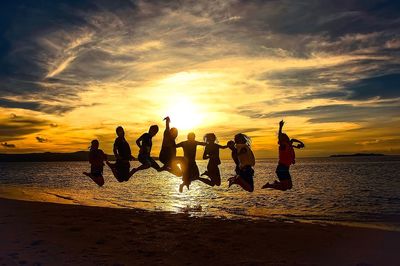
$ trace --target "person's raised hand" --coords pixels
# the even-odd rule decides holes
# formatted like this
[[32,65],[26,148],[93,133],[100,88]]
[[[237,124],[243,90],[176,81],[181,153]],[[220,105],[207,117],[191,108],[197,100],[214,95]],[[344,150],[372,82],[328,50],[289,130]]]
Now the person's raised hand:
[[162,120],[167,120],[165,121],[170,122],[170,117],[168,116],[166,117]]
[[284,123],[284,121],[282,119],[279,123],[279,126],[282,127],[283,127]]

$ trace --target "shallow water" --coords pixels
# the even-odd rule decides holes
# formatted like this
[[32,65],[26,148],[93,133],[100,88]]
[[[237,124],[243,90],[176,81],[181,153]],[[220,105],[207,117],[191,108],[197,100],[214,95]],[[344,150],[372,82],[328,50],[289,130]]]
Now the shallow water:
[[[159,173],[151,169],[138,173],[128,182],[118,183],[109,170],[105,168],[105,186],[100,188],[87,177],[83,176],[81,172],[90,170],[87,162],[60,162],[0,163],[0,184],[2,188],[15,188],[36,191],[49,196],[47,200],[58,197],[76,204],[121,207],[135,207],[145,209],[188,213],[195,216],[208,216],[233,218],[238,217],[270,219],[296,220],[316,222],[337,222],[400,229],[400,156],[335,158],[299,158],[291,170],[294,186],[291,191],[284,192],[259,189],[266,182],[275,180],[276,159],[258,160],[255,169],[255,192],[248,193],[235,186],[227,188],[227,178],[233,174],[234,164],[230,161],[223,161],[220,168],[223,181],[221,187],[210,187],[198,181],[193,182],[189,191],[185,189],[183,194],[178,192],[179,178],[167,173]],[[198,161],[200,172],[206,168],[206,161]]]

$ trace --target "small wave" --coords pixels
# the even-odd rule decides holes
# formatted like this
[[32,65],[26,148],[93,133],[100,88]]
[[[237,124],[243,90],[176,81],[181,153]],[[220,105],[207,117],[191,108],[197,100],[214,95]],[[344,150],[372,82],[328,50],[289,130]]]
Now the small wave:
[[57,197],[60,198],[72,201],[75,201],[75,199],[71,197],[67,196],[59,195],[60,194],[46,192],[46,194],[52,195]]

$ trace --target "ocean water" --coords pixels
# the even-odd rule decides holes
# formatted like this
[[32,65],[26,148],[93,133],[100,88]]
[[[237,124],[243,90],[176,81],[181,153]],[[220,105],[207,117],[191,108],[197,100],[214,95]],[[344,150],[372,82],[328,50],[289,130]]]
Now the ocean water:
[[[319,158],[299,158],[291,170],[294,186],[292,190],[286,192],[260,189],[262,185],[275,179],[276,159],[257,160],[255,170],[255,192],[247,193],[236,186],[227,187],[227,179],[233,174],[234,164],[228,160],[221,163],[222,186],[218,187],[210,187],[199,181],[194,181],[189,190],[179,194],[178,189],[181,179],[167,172],[157,173],[153,168],[138,173],[128,182],[120,183],[115,180],[110,170],[105,167],[105,186],[99,187],[81,172],[90,170],[87,162],[58,162],[0,163],[0,187],[4,189],[18,189],[27,193],[41,195],[36,199],[50,201],[57,198],[76,204],[130,208],[134,207],[154,211],[184,212],[194,216],[207,216],[233,218],[241,218],[312,222],[323,223],[328,222],[354,224],[371,227],[381,227],[400,231],[400,156],[387,156],[383,157]],[[206,161],[198,161],[200,173],[206,168]],[[139,163],[133,162],[134,167]]]

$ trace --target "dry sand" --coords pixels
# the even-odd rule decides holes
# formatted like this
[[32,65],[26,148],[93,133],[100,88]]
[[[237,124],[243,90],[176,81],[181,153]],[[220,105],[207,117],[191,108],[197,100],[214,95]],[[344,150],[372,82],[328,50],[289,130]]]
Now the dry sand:
[[212,218],[195,218],[182,214],[176,214],[127,209],[119,209],[61,204],[0,199],[0,265],[153,265],[157,264],[178,265],[333,265],[400,265],[400,233],[374,229],[357,228],[333,225],[321,225],[311,224],[240,220],[227,220]]

